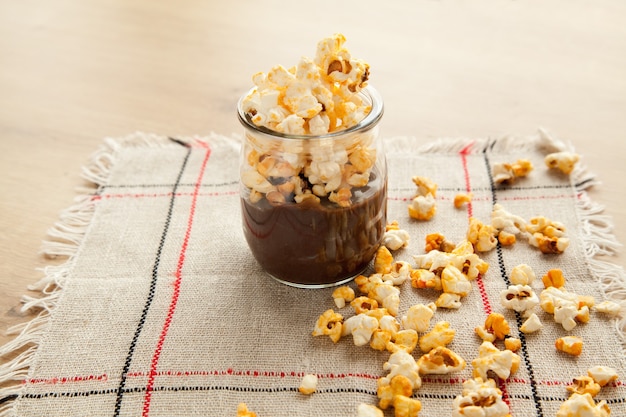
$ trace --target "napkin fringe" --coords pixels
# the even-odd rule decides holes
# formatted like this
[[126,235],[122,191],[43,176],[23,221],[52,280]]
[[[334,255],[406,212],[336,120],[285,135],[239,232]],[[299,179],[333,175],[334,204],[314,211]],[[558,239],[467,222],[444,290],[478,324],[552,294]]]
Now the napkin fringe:
[[[41,292],[41,297],[23,296],[21,311],[25,312],[32,309],[40,310],[37,316],[29,321],[13,326],[7,330],[7,334],[16,335],[14,339],[0,348],[0,357],[15,355],[12,359],[0,366],[0,385],[4,385],[0,390],[0,417],[14,416],[13,402],[20,395],[32,367],[37,349],[47,331],[52,313],[58,302],[83,240],[90,226],[95,210],[94,196],[98,194],[93,189],[86,188],[75,200],[73,205],[60,213],[59,219],[48,232],[48,239],[42,243],[40,253],[52,259],[59,257],[67,258],[63,264],[51,265],[41,269],[44,275],[37,283],[30,285],[27,289]],[[107,184],[119,149],[132,147],[143,148],[148,147],[181,146],[167,137],[141,132],[137,132],[122,138],[105,138],[100,148],[91,156],[89,161],[82,169],[82,177],[97,187]],[[183,141],[194,142],[192,138]]]

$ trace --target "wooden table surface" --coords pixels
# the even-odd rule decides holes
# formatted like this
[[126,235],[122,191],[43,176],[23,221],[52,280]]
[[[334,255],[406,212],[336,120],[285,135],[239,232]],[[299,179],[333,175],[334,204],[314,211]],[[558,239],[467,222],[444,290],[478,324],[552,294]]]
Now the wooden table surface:
[[[606,206],[605,213],[613,217],[617,239],[626,243],[626,198],[624,183],[626,147],[626,3],[622,0],[486,1],[416,0],[381,2],[346,1],[309,3],[273,1],[141,0],[32,0],[0,2],[0,346],[12,339],[4,334],[11,325],[29,320],[33,312],[20,312],[22,294],[37,295],[26,289],[44,275],[37,268],[56,262],[39,255],[42,240],[61,212],[72,203],[77,188],[87,184],[80,177],[81,168],[106,136],[122,136],[137,130],[169,135],[203,135],[213,131],[227,135],[241,131],[235,116],[235,100],[251,86],[251,75],[280,63],[291,67],[303,55],[314,56],[317,40],[337,32],[345,33],[352,55],[368,60],[372,67],[371,82],[384,96],[386,111],[382,127],[384,136],[412,135],[419,144],[438,137],[488,137],[509,134],[532,134],[540,127],[573,144],[587,166],[603,182],[590,191],[592,199]],[[623,254],[613,261],[624,266]]]

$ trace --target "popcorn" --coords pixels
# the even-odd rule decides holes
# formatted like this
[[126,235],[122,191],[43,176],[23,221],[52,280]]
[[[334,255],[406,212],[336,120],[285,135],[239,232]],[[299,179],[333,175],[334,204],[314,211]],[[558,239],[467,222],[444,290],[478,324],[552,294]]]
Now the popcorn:
[[396,395],[393,400],[394,414],[395,417],[418,417],[419,413],[421,409],[421,403],[418,399],[409,398],[409,396],[400,395]]
[[543,326],[538,316],[533,312],[524,322],[520,327],[520,332],[527,334],[535,332],[541,329]]
[[386,247],[391,250],[398,250],[408,245],[410,238],[409,233],[405,230],[399,228],[397,220],[392,222],[392,223],[386,226],[386,230],[383,237],[382,245]]
[[422,336],[419,340],[419,344],[421,351],[426,353],[437,347],[444,347],[453,341],[456,331],[450,328],[450,323],[445,321],[441,321],[436,323],[432,330]]
[[446,374],[462,370],[465,368],[466,364],[465,360],[457,354],[445,347],[440,346],[433,349],[429,352],[421,357],[417,362],[419,368],[419,372],[421,375],[432,374]]
[[539,304],[539,299],[532,289],[529,285],[510,285],[507,290],[503,290],[500,294],[500,303],[506,308],[519,312],[524,312],[533,308]]
[[378,321],[377,319],[362,313],[349,318],[344,322],[341,336],[346,336],[352,333],[354,345],[361,346],[368,344],[375,330],[378,329]]
[[426,241],[425,248],[425,252],[429,252],[433,250],[437,250],[443,252],[450,252],[455,249],[455,244],[446,240],[445,236],[439,233],[433,233],[427,235],[425,239]]
[[309,395],[315,392],[317,388],[318,380],[318,376],[311,374],[306,374],[302,379],[298,389],[301,394]]
[[495,204],[492,211],[491,218],[491,224],[497,232],[499,242],[505,246],[510,246],[516,242],[516,236],[525,230],[526,221],[520,217],[512,214],[505,210],[503,206],[499,204]]
[[542,278],[543,283],[546,288],[551,287],[560,288],[565,285],[565,279],[563,275],[562,270],[558,269],[550,269]]
[[496,184],[511,184],[518,178],[527,176],[533,169],[533,164],[528,160],[524,159],[520,159],[514,163],[496,163],[492,168],[492,173],[493,179]]
[[460,300],[461,296],[457,294],[446,293],[442,293],[435,302],[436,307],[451,309],[457,309],[461,307]]
[[417,345],[418,341],[418,335],[416,331],[412,329],[406,329],[397,332],[392,339],[394,340],[387,343],[386,348],[389,352],[393,353],[399,350],[403,350],[410,354],[414,350]]
[[411,179],[417,187],[417,191],[415,196],[408,207],[409,216],[414,219],[428,221],[436,214],[436,201],[435,201],[437,186],[432,180],[426,177],[415,176]]
[[430,325],[430,321],[433,316],[436,309],[434,306],[427,306],[423,304],[418,304],[410,307],[408,310],[406,315],[402,316],[401,323],[405,329],[413,329],[419,333],[427,331]]
[[618,380],[618,374],[613,368],[605,366],[596,366],[588,369],[588,375],[598,384],[603,387],[612,382]]
[[377,251],[375,256],[374,263],[374,268],[377,274],[378,273],[384,274],[392,272],[393,257],[389,250],[384,246],[380,246]]
[[428,288],[440,291],[443,289],[441,281],[441,278],[432,272],[426,269],[415,269],[411,271],[411,283],[412,287],[417,288]]
[[384,415],[383,411],[372,405],[361,403],[357,408],[357,417],[384,417]]
[[605,401],[600,401],[597,405],[594,401],[591,395],[587,393],[582,395],[574,393],[571,397],[562,404],[557,412],[556,417],[610,417],[610,409]]
[[565,353],[569,354],[573,356],[579,356],[582,352],[583,344],[583,340],[576,336],[566,336],[557,339],[555,343],[556,349]]
[[530,219],[526,226],[526,231],[530,233],[529,242],[532,246],[539,248],[542,253],[549,254],[558,254],[563,252],[569,245],[569,239],[564,236],[566,230],[564,225],[558,222],[552,221],[544,216],[539,216]]
[[454,207],[458,209],[462,207],[463,205],[468,204],[471,202],[472,197],[472,193],[459,193],[457,194],[456,194],[453,201]]
[[248,410],[247,405],[244,403],[239,403],[237,407],[237,412],[236,416],[239,417],[257,417],[256,413],[252,412],[253,411]]
[[569,175],[573,170],[576,164],[580,159],[579,155],[575,153],[566,151],[551,153],[545,156],[544,161],[547,167],[551,169],[557,169],[565,174]]
[[464,382],[462,394],[456,397],[453,402],[453,410],[452,417],[510,417],[508,405],[503,401],[501,390],[497,388],[495,381],[491,379],[484,380],[478,376],[478,378],[470,379]]
[[467,295],[471,289],[471,283],[461,271],[453,265],[447,265],[443,270],[441,274],[441,280],[443,291],[446,293],[458,294],[462,297]]
[[428,177],[420,176],[415,176],[411,178],[413,182],[417,187],[416,195],[420,195],[425,196],[430,194],[435,198],[438,186],[438,185]]
[[478,335],[483,341],[487,341],[492,343],[495,342],[496,338],[495,334],[494,334],[482,326],[476,326],[474,330],[476,335]]
[[413,390],[419,389],[421,386],[421,379],[419,375],[419,369],[417,364],[412,355],[403,350],[398,350],[390,355],[388,361],[384,363],[383,368],[384,370],[389,372],[388,375],[379,379],[379,386],[384,385],[389,385],[392,379],[397,375],[401,375],[407,378],[410,383]]
[[521,340],[517,338],[509,337],[508,337],[504,339],[504,344],[506,349],[511,351],[513,352],[517,352],[521,347]]
[[383,275],[382,278],[384,282],[390,282],[396,286],[402,285],[406,280],[410,278],[412,269],[409,263],[403,261],[399,261],[393,263],[391,272]]
[[596,305],[594,307],[597,312],[609,315],[614,317],[620,314],[622,307],[618,303],[611,301],[605,300],[607,301],[603,301]]
[[387,346],[391,341],[393,336],[392,336],[391,332],[383,330],[379,328],[374,331],[370,340],[370,347],[375,350],[382,351],[387,350]]
[[492,313],[486,318],[484,326],[486,330],[494,334],[495,338],[499,340],[503,340],[510,332],[510,326],[508,322],[501,313]]
[[396,375],[387,383],[384,378],[380,378],[377,382],[377,396],[379,399],[379,407],[384,410],[388,408],[392,405],[396,396],[400,396],[411,397],[413,390],[413,383],[405,375]]
[[343,327],[343,316],[331,309],[324,312],[318,319],[312,334],[314,336],[328,335],[334,343],[338,342],[342,335]]
[[496,230],[493,226],[484,224],[475,218],[470,218],[470,222],[467,234],[467,240],[473,244],[475,250],[479,252],[486,252],[492,250],[497,245],[496,234]]
[[577,325],[577,322],[585,322],[589,320],[589,307],[581,301],[581,297],[576,294],[568,292],[561,288],[549,287],[540,293],[540,306],[546,312],[554,315],[555,322],[561,324],[565,330],[570,331]]
[[572,384],[568,385],[566,388],[569,392],[578,394],[582,395],[587,393],[594,397],[600,392],[601,388],[599,384],[595,382],[593,378],[589,376],[582,376],[573,378]]
[[526,264],[521,264],[516,266],[511,270],[510,279],[512,284],[517,285],[529,285],[535,280],[536,276],[534,272],[530,266]]
[[483,342],[479,349],[479,356],[472,361],[473,371],[473,378],[481,378],[485,381],[489,379],[488,373],[492,372],[502,379],[507,379],[511,374],[516,372],[519,367],[520,361],[520,357],[516,354],[509,350],[505,350],[501,351],[490,342]]
[[332,294],[333,299],[337,308],[345,308],[346,302],[350,302],[354,300],[355,296],[354,290],[348,286],[341,286],[334,290]]
[[350,304],[354,309],[356,314],[361,314],[374,309],[378,309],[378,302],[371,298],[362,296],[354,299]]

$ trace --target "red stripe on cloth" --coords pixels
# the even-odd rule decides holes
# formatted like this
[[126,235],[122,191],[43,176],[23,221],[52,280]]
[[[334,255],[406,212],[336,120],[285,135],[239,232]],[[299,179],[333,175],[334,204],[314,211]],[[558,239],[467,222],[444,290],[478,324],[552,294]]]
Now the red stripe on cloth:
[[202,181],[211,152],[209,146],[202,146],[206,151],[204,158],[202,162],[192,197],[191,205],[187,223],[187,226],[179,255],[171,299],[167,314],[152,358],[149,371],[144,400],[142,416],[147,417],[150,411],[150,406],[158,364],[163,348],[176,308],[179,297],[182,280],[182,270],[186,259],[186,255],[194,219],[195,215],[197,199]]
[[[463,169],[465,184],[466,192],[471,194],[471,184],[468,166],[467,159],[467,155],[469,155],[474,142],[472,141],[459,152],[461,159]],[[467,204],[468,217],[473,217],[473,210],[472,201],[470,200]]]
[[92,201],[96,201],[104,199],[121,198],[150,198],[167,197],[169,198],[173,196],[179,197],[184,196],[200,196],[204,197],[207,196],[211,197],[216,196],[224,196],[235,195],[239,193],[238,191],[229,191],[225,192],[216,192],[194,193],[196,192],[184,193],[180,192],[174,193],[170,192],[164,193],[126,193],[110,194],[94,195],[91,199]]
[[21,384],[29,384],[33,385],[40,384],[52,385],[82,382],[91,381],[95,381],[104,382],[108,381],[108,374],[103,374],[99,375],[91,375],[69,376],[60,377],[40,378],[24,379]]

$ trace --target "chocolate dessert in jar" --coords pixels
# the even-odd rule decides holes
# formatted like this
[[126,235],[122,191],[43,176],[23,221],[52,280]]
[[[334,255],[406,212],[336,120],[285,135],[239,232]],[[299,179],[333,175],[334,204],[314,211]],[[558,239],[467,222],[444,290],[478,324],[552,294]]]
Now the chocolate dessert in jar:
[[373,258],[385,232],[387,180],[386,163],[379,135],[379,122],[383,114],[383,102],[377,91],[366,83],[369,73],[369,65],[350,56],[343,46],[345,39],[341,34],[319,42],[315,61],[304,58],[294,67],[288,70],[280,66],[254,76],[255,86],[238,102],[238,116],[245,129],[240,161],[242,222],[245,237],[252,253],[263,269],[276,279],[289,285],[310,288],[333,286],[348,282],[364,270]]

